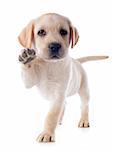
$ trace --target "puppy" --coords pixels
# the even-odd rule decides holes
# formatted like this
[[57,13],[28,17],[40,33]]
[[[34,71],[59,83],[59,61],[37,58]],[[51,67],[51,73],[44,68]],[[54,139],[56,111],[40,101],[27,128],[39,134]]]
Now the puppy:
[[30,88],[34,86],[37,86],[39,90],[43,97],[50,101],[51,105],[45,121],[43,132],[38,136],[37,140],[40,142],[53,142],[55,137],[55,130],[57,123],[62,121],[65,108],[65,103],[66,97],[71,96],[77,93],[80,95],[81,101],[81,117],[79,122],[78,127],[85,128],[89,127],[88,111],[89,93],[87,78],[86,74],[84,70],[80,64],[87,61],[103,59],[107,58],[107,56],[92,56],[80,58],[75,60],[69,56],[68,51],[70,44],[72,49],[75,46],[78,40],[79,36],[77,30],[66,17],[54,13],[50,13],[42,16],[37,19],[32,20],[27,26],[23,29],[18,38],[21,45],[25,48],[19,56],[19,60],[22,64],[22,77],[25,84],[26,88]]

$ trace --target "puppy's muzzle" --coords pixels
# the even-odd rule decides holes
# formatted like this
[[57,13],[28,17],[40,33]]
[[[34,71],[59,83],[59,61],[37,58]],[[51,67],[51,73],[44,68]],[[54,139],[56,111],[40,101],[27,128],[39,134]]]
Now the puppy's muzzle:
[[60,56],[59,57],[59,52],[61,48],[61,44],[56,42],[52,42],[54,43],[50,43],[48,47],[49,49],[50,58],[54,58],[52,59],[56,58],[59,58]]

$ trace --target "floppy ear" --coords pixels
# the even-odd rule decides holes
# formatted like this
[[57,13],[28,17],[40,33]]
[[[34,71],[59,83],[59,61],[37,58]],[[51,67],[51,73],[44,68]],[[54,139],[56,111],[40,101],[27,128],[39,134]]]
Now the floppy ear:
[[32,20],[22,31],[18,37],[18,39],[21,45],[26,48],[31,48],[33,39],[34,39],[34,30],[33,32],[34,28],[34,20]]
[[76,44],[78,42],[79,36],[77,29],[71,25],[70,28],[70,40],[69,40],[71,43],[71,48],[73,48]]

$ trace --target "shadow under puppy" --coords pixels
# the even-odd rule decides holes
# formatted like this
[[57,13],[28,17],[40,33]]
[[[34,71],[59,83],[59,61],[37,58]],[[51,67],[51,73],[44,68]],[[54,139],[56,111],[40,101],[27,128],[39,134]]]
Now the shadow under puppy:
[[19,55],[19,60],[22,64],[22,77],[25,84],[26,88],[30,88],[34,86],[37,86],[43,97],[50,101],[50,109],[48,113],[45,121],[44,128],[43,132],[38,136],[37,140],[40,142],[51,142],[55,140],[54,138],[55,130],[57,123],[61,121],[63,117],[65,106],[65,101],[66,97],[73,95],[77,92],[80,96],[81,100],[81,117],[78,126],[83,128],[89,127],[88,112],[89,92],[87,78],[86,74],[84,70],[80,64],[87,61],[103,59],[107,58],[107,56],[92,56],[80,58],[75,60],[68,55],[68,49],[71,43],[72,49],[76,44],[79,37],[77,30],[66,17],[54,13],[50,13],[41,16],[37,19],[32,20],[27,26],[23,29],[18,38],[21,45],[27,49],[22,49],[21,55]]

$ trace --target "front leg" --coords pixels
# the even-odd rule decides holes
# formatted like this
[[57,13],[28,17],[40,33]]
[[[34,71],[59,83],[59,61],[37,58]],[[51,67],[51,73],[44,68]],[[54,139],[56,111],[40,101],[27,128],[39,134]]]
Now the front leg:
[[61,100],[63,101],[55,100],[56,101],[52,102],[52,105],[50,109],[50,110],[47,115],[44,126],[44,131],[38,136],[37,141],[42,142],[54,142],[55,140],[55,134],[54,136],[55,132],[55,129],[59,120],[60,114],[62,111],[64,103],[64,99]]
[[22,78],[26,88],[30,88],[37,83],[36,65],[38,64],[37,61],[38,63],[38,59],[36,57],[36,52],[32,49],[23,49],[21,55],[19,55],[19,61],[21,62],[22,66],[21,65],[22,74]]

